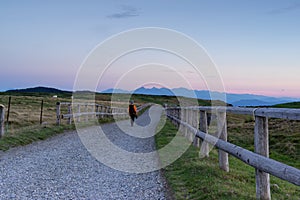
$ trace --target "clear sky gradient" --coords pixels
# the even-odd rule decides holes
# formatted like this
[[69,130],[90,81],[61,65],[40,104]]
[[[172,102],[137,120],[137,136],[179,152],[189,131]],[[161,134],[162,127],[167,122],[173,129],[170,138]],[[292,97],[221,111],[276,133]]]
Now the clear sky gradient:
[[[1,0],[0,5],[0,56],[1,80],[0,91],[16,88],[22,88],[42,85],[63,89],[72,90],[76,74],[81,64],[91,50],[98,44],[107,38],[122,31],[134,28],[149,27],[159,27],[171,29],[181,32],[191,37],[204,47],[216,64],[223,79],[226,92],[231,93],[246,93],[279,96],[300,97],[300,1],[294,0],[183,0],[162,0],[122,0],[108,1],[50,0],[46,1],[32,0],[20,1],[12,0]],[[106,89],[113,86],[108,81],[99,89]],[[124,85],[124,89],[135,89],[128,86]],[[203,89],[200,83],[197,89]],[[173,87],[179,87],[174,82]]]

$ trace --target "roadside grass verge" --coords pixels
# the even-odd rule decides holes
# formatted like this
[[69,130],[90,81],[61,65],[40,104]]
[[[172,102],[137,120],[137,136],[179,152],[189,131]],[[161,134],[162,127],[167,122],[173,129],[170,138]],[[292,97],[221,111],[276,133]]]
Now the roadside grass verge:
[[[218,155],[216,149],[211,150],[209,158],[199,159],[199,149],[190,145],[188,150],[176,161],[170,165],[162,169],[169,186],[172,191],[173,191],[175,199],[240,199],[256,199],[255,188],[255,170],[241,161],[229,155],[229,160],[230,172],[227,173],[219,169],[218,162]],[[271,195],[273,199],[299,199],[300,195],[300,187],[294,185],[271,176]],[[159,133],[157,133],[155,137],[157,149],[160,149],[171,141],[177,132],[177,129],[168,119]],[[274,154],[273,156],[274,160],[282,155]],[[300,162],[300,161],[294,160],[294,162]]]
[[76,126],[72,125],[64,125],[56,126],[53,125],[49,126],[40,126],[28,127],[21,129],[20,129],[12,134],[7,134],[3,136],[0,140],[0,150],[5,151],[9,149],[9,148],[26,145],[39,140],[44,140],[50,137],[51,137],[68,130],[74,130]]

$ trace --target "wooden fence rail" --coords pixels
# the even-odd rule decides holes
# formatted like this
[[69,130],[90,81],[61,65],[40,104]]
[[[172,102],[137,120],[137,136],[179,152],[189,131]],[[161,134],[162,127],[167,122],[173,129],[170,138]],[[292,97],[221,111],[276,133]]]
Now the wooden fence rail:
[[[63,119],[67,119],[68,124],[71,124],[73,119],[74,119],[78,122],[79,122],[83,119],[85,120],[83,121],[88,121],[90,118],[93,119],[101,117],[101,118],[106,117],[117,116],[117,115],[121,116],[125,116],[127,114],[127,110],[125,108],[113,107],[98,104],[92,103],[79,103],[61,102],[57,102],[56,107],[56,118],[57,116],[56,124],[60,126],[62,118]],[[67,113],[63,114],[61,105],[62,106],[67,106]]]
[[[56,107],[56,118],[57,116],[56,124],[60,126],[62,118],[63,119],[67,119],[69,125],[70,124],[72,123],[72,120],[76,120],[77,122],[81,122],[81,117],[84,117],[84,120],[87,121],[91,118],[94,119],[95,117],[99,118],[110,117],[116,116],[122,118],[128,116],[128,112],[127,108],[121,107],[113,107],[92,103],[81,103],[61,102],[57,102]],[[62,105],[67,106],[67,112],[69,113],[63,114],[62,115],[62,111],[61,107]],[[136,109],[139,111],[148,106],[152,104],[144,104],[140,106]]]
[[[192,133],[193,139],[193,144],[200,147],[200,156],[204,157],[209,155],[208,142],[219,149],[219,162],[220,168],[226,171],[229,171],[228,155],[229,154],[241,160],[247,164],[255,168],[256,184],[256,195],[257,199],[271,199],[270,188],[270,181],[269,174],[270,174],[294,184],[300,186],[300,170],[269,158],[269,147],[268,118],[277,118],[295,120],[300,120],[300,109],[263,108],[248,108],[226,107],[166,107],[166,112],[167,116],[176,126],[181,127],[180,130],[190,139]],[[226,113],[253,115],[255,119],[254,136],[254,152],[245,149],[231,143],[227,142],[227,130]],[[215,113],[217,120],[217,134],[219,138],[208,134],[207,128],[209,124],[208,113]],[[201,142],[201,146],[199,146],[200,142],[196,140],[200,138]]]

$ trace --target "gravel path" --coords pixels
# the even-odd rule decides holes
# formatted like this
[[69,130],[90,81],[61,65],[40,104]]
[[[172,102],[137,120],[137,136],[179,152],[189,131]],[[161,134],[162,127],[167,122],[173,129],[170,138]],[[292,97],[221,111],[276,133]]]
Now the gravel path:
[[[169,199],[165,181],[162,176],[160,171],[136,174],[119,171],[106,166],[94,158],[85,147],[82,143],[76,132],[69,132],[54,137],[47,140],[38,142],[22,147],[15,148],[5,152],[0,152],[0,199],[104,199]],[[155,147],[153,137],[147,138],[138,138],[131,135],[124,134],[122,130],[115,124],[107,124],[102,126],[105,133],[110,138],[111,142],[128,151],[135,152],[151,152]],[[133,135],[135,128],[149,126],[150,121],[148,111],[137,119],[137,125],[130,130]],[[123,122],[127,124],[129,129],[129,121]],[[122,135],[122,140],[117,139]]]

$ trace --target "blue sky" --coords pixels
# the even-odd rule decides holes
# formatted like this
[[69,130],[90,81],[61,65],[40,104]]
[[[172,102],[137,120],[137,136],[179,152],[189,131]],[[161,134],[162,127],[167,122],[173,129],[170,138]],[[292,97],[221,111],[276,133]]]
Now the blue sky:
[[[283,96],[300,97],[300,58],[300,1],[294,0],[215,0],[157,1],[136,0],[96,1],[65,1],[37,1],[29,0],[25,1],[4,0],[0,2],[0,53],[1,82],[0,91],[15,88],[22,88],[40,85],[72,90],[76,74],[81,64],[92,49],[107,38],[122,31],[135,28],[148,27],[159,27],[171,29],[181,32],[192,38],[205,48],[219,69],[226,91],[234,93],[249,93],[276,96]],[[100,89],[111,87],[109,80]],[[200,82],[196,89],[203,89]],[[124,89],[135,89],[128,86],[124,85]],[[178,83],[170,86],[178,87]]]

